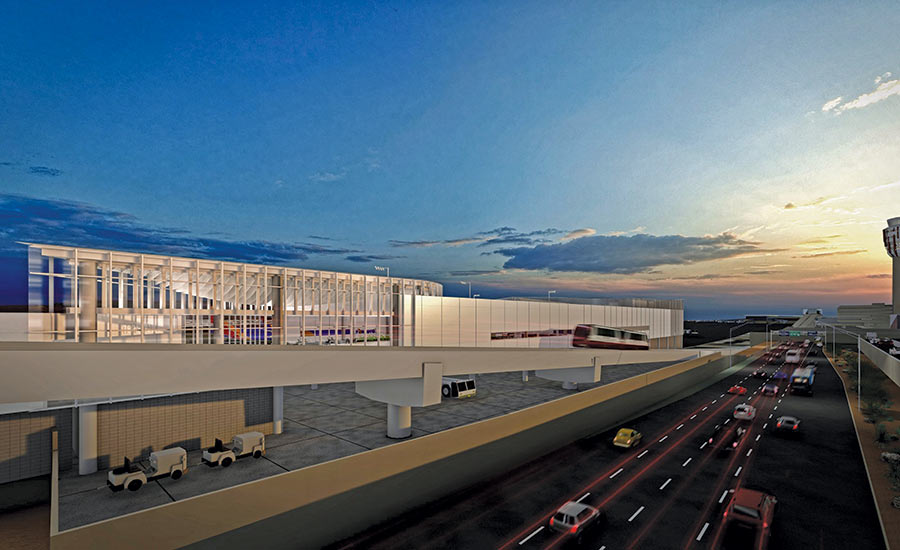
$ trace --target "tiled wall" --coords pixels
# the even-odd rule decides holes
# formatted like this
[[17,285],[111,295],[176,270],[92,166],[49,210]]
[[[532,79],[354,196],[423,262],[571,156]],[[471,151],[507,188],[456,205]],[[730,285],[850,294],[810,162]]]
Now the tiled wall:
[[145,458],[153,451],[179,445],[189,451],[212,445],[216,437],[229,441],[234,434],[258,430],[266,434],[272,434],[272,388],[256,388],[250,389],[216,391],[124,402],[98,406],[98,468],[102,470],[122,464],[125,456],[131,459]]
[[72,467],[72,409],[61,410],[32,413],[20,413],[0,415],[0,483],[4,483],[49,474],[51,467],[51,439],[50,430],[54,425],[59,433],[60,469],[68,469]]

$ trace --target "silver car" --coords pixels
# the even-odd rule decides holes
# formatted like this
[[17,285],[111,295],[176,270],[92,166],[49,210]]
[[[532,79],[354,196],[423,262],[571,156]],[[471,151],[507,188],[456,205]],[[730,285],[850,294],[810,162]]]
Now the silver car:
[[756,413],[756,408],[748,404],[745,403],[735,406],[733,414],[734,418],[738,420],[748,420],[752,421],[755,417]]
[[560,508],[551,518],[549,522],[550,529],[566,533],[580,539],[585,530],[591,526],[600,522],[603,515],[598,509],[578,502],[569,501]]

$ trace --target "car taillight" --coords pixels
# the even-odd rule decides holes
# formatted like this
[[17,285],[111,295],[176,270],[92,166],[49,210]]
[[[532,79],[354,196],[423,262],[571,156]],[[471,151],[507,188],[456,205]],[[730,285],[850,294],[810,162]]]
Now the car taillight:
[[733,448],[737,446],[737,442],[733,442],[732,445]]
[[626,442],[627,444],[631,444],[632,440],[630,439],[629,438]]
[[798,428],[797,424],[796,426],[795,424],[792,429],[795,430]]
[[723,518],[727,518],[728,513],[727,509],[723,515]]
[[553,526],[554,524],[554,518],[551,518],[550,521],[550,525]]
[[576,533],[578,528],[577,524],[576,526],[574,526],[570,529],[570,533]]
[[713,439],[714,438],[710,437],[708,442],[711,444],[712,444],[713,440]]
[[777,424],[777,427],[781,427],[782,425],[781,421],[780,423],[779,421]]

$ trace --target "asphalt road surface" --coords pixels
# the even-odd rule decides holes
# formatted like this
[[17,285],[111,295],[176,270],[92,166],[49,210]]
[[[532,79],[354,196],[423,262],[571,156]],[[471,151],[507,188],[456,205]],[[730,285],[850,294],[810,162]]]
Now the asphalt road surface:
[[[643,432],[643,442],[634,450],[612,447],[613,431],[580,440],[495,479],[420,508],[339,543],[333,548],[413,549],[426,548],[467,548],[534,549],[578,547],[599,550],[654,548],[667,549],[720,548],[724,544],[721,519],[731,490],[741,486],[762,490],[778,498],[769,545],[770,549],[883,549],[884,543],[840,379],[821,354],[804,360],[817,365],[813,397],[790,394],[787,380],[771,378],[778,370],[790,374],[795,365],[783,365],[782,358],[760,359],[728,378],[696,394],[637,419],[628,426]],[[579,501],[605,511],[607,522],[586,532],[580,542],[548,528],[549,517],[566,501]],[[798,437],[786,437],[774,433],[775,422],[780,415],[797,416],[801,421]],[[752,421],[733,419],[734,405],[747,402],[758,409]],[[731,439],[738,425],[748,430],[732,451]],[[778,395],[762,395],[762,386],[768,382],[778,383]],[[727,393],[732,384],[748,388],[745,396]],[[762,365],[770,379],[754,378],[751,373]],[[715,425],[723,426],[712,444],[706,442]]]

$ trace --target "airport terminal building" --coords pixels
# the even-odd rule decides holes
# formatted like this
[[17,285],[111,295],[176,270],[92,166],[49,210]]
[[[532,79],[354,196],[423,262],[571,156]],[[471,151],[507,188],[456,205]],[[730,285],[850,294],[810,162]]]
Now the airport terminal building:
[[[116,343],[259,346],[353,346],[441,348],[517,348],[570,347],[575,326],[593,324],[645,333],[652,349],[681,349],[684,314],[681,300],[502,300],[444,297],[442,284],[423,280],[96,249],[28,243],[28,312],[0,313],[0,341]],[[180,394],[95,397],[72,395],[69,400],[0,404],[0,484],[46,474],[50,468],[49,428],[59,431],[61,471],[77,466],[81,474],[118,466],[124,457],[139,458],[148,449],[162,449],[177,444],[190,451],[211,445],[215,438],[230,439],[234,434],[254,429],[266,434],[281,433],[282,388],[237,387],[231,389]]]

